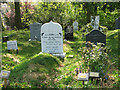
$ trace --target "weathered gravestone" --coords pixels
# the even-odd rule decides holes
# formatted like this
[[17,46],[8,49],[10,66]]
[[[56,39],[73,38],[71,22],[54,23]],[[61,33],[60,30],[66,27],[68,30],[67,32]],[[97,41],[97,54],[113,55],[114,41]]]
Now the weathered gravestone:
[[116,18],[115,24],[115,26],[116,24],[115,29],[120,29],[120,16],[117,20]]
[[89,41],[95,44],[97,44],[98,41],[98,43],[102,43],[106,44],[106,35],[100,31],[98,30],[94,30],[92,31],[86,35],[86,42]]
[[73,24],[73,30],[78,30],[78,22],[76,20]]
[[99,16],[91,16],[91,25],[93,28],[93,30],[98,30],[99,26]]
[[65,29],[65,39],[69,40],[73,40],[73,30],[71,26],[67,26]]
[[46,23],[42,25],[41,30],[41,42],[42,52],[44,53],[48,53],[52,54],[56,56],[59,56],[64,57],[65,55],[65,53],[63,53],[63,39],[62,28],[60,24],[59,23],[55,23],[51,21],[48,23]]
[[40,23],[32,23],[34,24],[30,24],[30,36],[31,40],[30,38],[31,41],[37,41],[35,40],[40,41],[41,39],[41,35],[40,37],[41,29],[42,24]]
[[7,45],[8,51],[16,49],[14,50],[17,50],[17,54],[18,52],[17,41],[7,41]]

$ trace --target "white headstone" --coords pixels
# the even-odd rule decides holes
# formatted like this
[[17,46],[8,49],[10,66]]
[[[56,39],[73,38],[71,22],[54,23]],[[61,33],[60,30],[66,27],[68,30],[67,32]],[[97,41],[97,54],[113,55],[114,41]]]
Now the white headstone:
[[7,46],[8,50],[12,50],[16,49],[17,50],[18,49],[17,45],[17,41],[7,41]]
[[76,20],[73,24],[73,30],[78,30],[78,22]]
[[42,25],[41,30],[41,40],[42,52],[44,53],[59,54],[63,54],[63,41],[62,26],[58,23],[56,23],[51,21],[48,23],[46,23]]
[[91,16],[91,26],[92,26],[94,30],[98,30],[99,26],[99,16]]

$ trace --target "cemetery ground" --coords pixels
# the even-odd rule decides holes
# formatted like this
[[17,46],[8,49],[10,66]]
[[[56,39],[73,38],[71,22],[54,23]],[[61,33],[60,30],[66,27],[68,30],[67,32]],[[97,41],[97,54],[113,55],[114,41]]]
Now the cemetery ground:
[[[76,72],[75,70],[81,66],[81,72],[85,72],[84,68],[84,61],[81,56],[81,52],[79,52],[79,48],[85,47],[85,39],[86,38],[82,39],[82,32],[78,31],[74,32],[74,41],[64,41],[63,44],[63,49],[66,54],[65,58],[63,59],[59,57],[56,57],[50,54],[41,54],[41,42],[39,41],[28,41],[30,37],[30,31],[28,30],[21,30],[17,31],[3,31],[3,36],[9,36],[9,40],[17,40],[18,48],[18,53],[17,55],[15,50],[11,51],[8,54],[7,47],[7,43],[5,42],[2,43],[2,69],[5,70],[11,71],[9,79],[10,80],[9,85],[7,88],[116,88],[118,87],[120,82],[118,72],[118,55],[119,57],[118,48],[118,30],[113,30],[106,32],[106,46],[110,46],[111,50],[109,54],[109,58],[105,61],[107,61],[110,63],[105,65],[108,67],[106,70],[103,70],[103,76],[99,76],[101,77],[99,79],[95,78],[93,79],[89,78],[89,81],[85,81],[83,86],[83,81],[78,81],[77,79]],[[100,73],[102,72],[101,70]]]

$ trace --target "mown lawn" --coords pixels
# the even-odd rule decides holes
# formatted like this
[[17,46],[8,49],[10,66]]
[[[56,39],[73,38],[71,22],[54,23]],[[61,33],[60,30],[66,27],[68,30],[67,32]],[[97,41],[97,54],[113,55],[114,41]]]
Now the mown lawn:
[[81,58],[81,53],[77,50],[81,47],[85,47],[84,43],[86,38],[82,39],[82,32],[78,31],[74,32],[74,41],[64,41],[63,48],[64,52],[66,53],[66,57],[63,59],[59,57],[52,56],[51,54],[40,54],[41,50],[41,42],[39,41],[33,41],[29,42],[30,34],[29,30],[21,30],[19,31],[5,31],[3,32],[3,36],[9,36],[9,40],[17,40],[17,42],[19,51],[18,55],[14,50],[9,53],[8,54],[7,48],[7,44],[6,42],[2,43],[2,69],[5,70],[10,70],[11,72],[9,79],[10,81],[10,85],[7,87],[10,88],[58,88],[84,88],[82,87],[91,88],[106,88],[104,87],[110,88],[114,88],[118,87],[118,84],[120,81],[118,78],[118,55],[119,57],[118,48],[118,30],[114,30],[106,32],[107,38],[106,40],[107,42],[106,46],[109,46],[111,49],[111,53],[109,53],[110,60],[111,65],[107,73],[104,75],[109,77],[107,79],[97,83],[97,80],[94,79],[94,80],[85,81],[85,85],[81,84],[83,83],[82,81],[78,81],[77,78],[76,74],[75,69],[80,67],[80,65],[83,65],[83,62]]

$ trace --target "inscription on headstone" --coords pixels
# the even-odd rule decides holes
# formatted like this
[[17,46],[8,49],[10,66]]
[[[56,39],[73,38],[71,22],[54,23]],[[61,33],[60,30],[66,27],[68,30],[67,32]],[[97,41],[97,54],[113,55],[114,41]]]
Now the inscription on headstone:
[[106,35],[100,31],[98,30],[94,30],[92,31],[86,35],[86,42],[89,41],[96,44],[98,41],[98,43],[102,43],[106,44]]
[[93,30],[98,30],[99,26],[99,16],[91,16],[91,25],[93,28]]
[[41,40],[42,52],[46,53],[57,54],[63,54],[63,39],[62,28],[60,24],[52,22],[51,20],[49,23],[44,23],[46,24],[42,25],[41,30]]
[[73,30],[78,30],[78,22],[76,20],[73,24]]
[[17,50],[18,49],[17,45],[17,41],[7,41],[7,46],[8,50],[12,50],[16,49]]
[[120,16],[117,20],[116,18],[115,24],[115,26],[116,24],[115,29],[120,29]]
[[40,23],[32,23],[34,24],[30,24],[30,37],[32,41],[36,40],[40,41],[41,39],[40,32],[41,34],[41,28],[42,24]]
[[71,26],[67,26],[65,29],[65,39],[69,40],[73,40],[73,30]]

